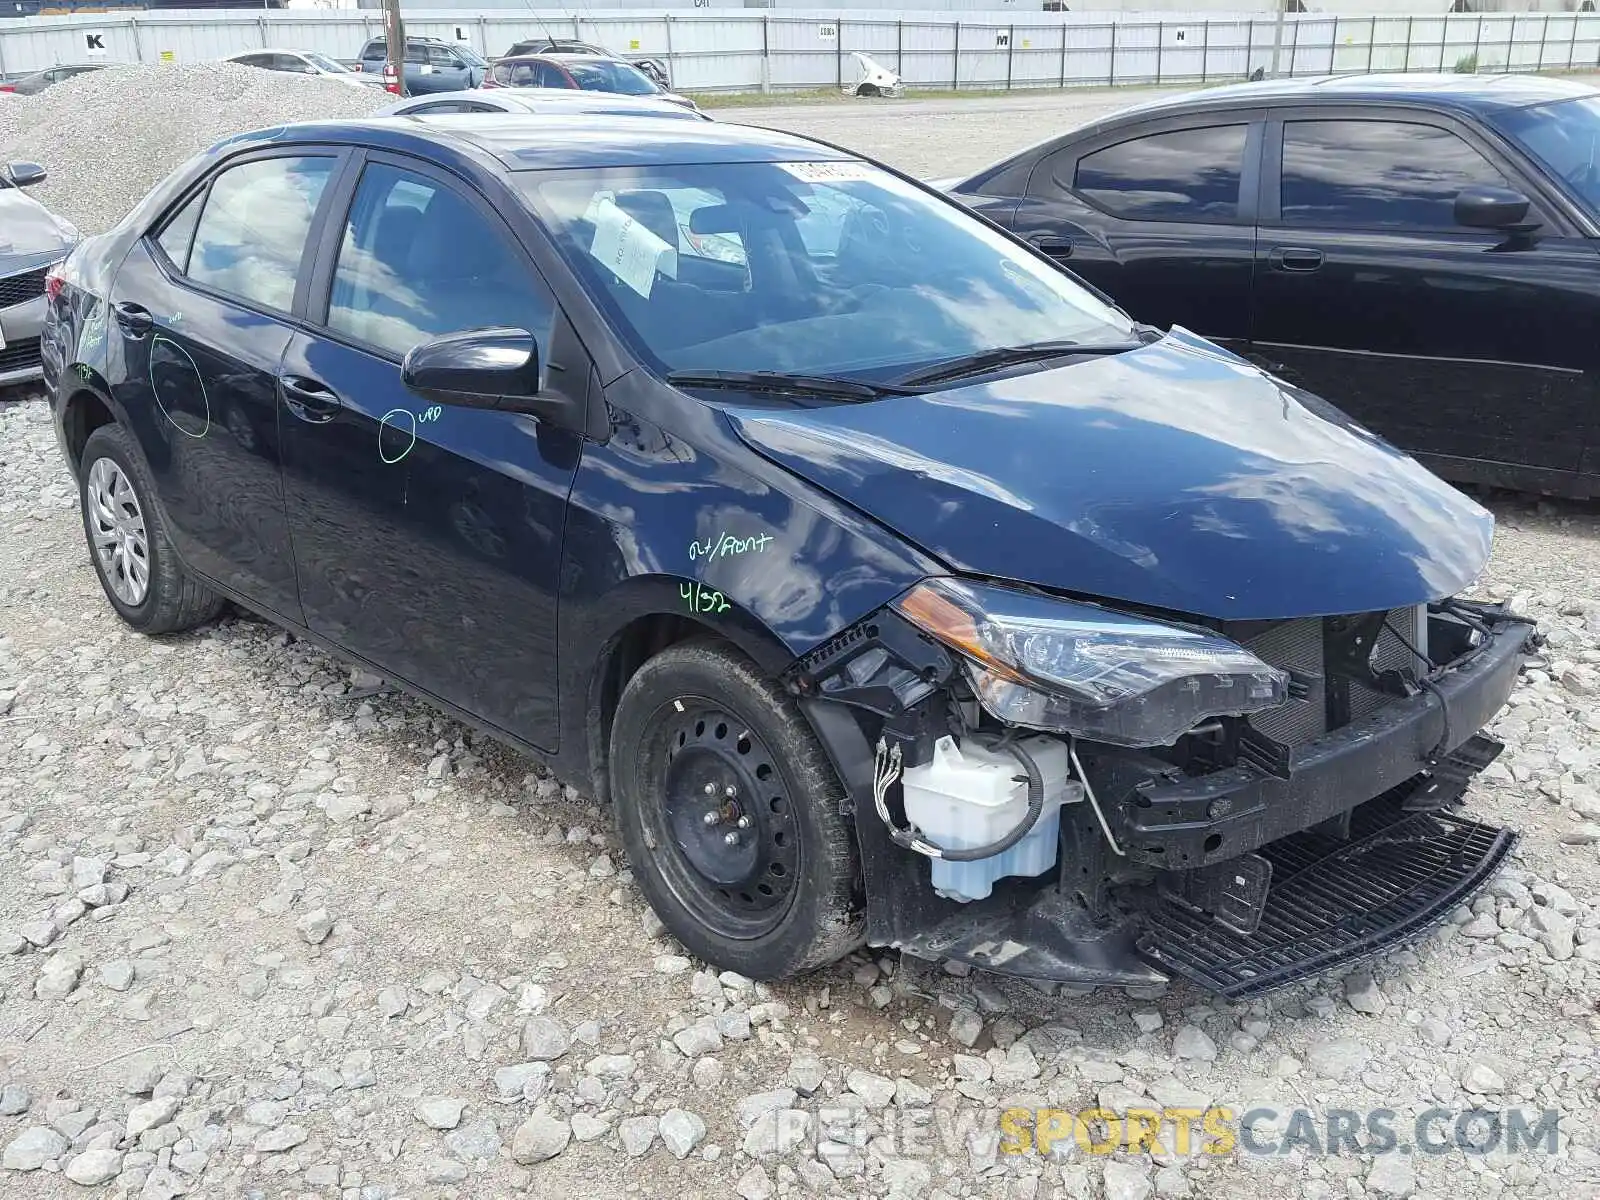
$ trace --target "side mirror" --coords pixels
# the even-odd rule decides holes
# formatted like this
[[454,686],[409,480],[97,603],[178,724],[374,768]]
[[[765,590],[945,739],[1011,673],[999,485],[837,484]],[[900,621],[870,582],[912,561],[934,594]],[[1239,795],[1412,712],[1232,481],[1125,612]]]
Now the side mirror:
[[443,404],[529,414],[568,428],[583,430],[587,396],[575,399],[555,392],[541,393],[541,368],[536,340],[525,330],[510,328],[488,328],[444,335],[414,347],[402,361],[403,384],[425,397]]
[[12,162],[4,168],[5,181],[15,188],[23,188],[39,184],[47,178],[47,173],[41,165],[31,162]]
[[1472,228],[1513,231],[1526,231],[1533,228],[1525,224],[1530,205],[1528,198],[1515,190],[1493,185],[1469,185],[1458,193],[1454,202],[1454,217],[1457,224]]
[[411,389],[443,403],[482,408],[515,408],[514,402],[531,400],[538,394],[540,374],[536,341],[530,333],[519,329],[495,328],[448,334],[417,345],[406,355],[402,365],[402,381]]

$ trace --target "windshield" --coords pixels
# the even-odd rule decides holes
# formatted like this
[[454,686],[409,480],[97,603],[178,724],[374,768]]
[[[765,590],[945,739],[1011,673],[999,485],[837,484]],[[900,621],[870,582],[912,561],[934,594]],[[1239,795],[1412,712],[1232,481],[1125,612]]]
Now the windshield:
[[631,95],[654,95],[660,90],[646,75],[634,68],[625,64],[604,61],[586,62],[575,62],[569,61],[562,64],[582,89]]
[[878,382],[963,355],[1059,338],[1094,346],[1128,341],[1134,325],[1055,268],[1022,250],[963,210],[866,163],[844,162],[706,164],[520,173],[517,181],[613,324],[656,369],[666,371],[762,371],[838,375]]
[[308,61],[323,71],[330,73],[350,73],[344,65],[322,54],[315,52],[306,52],[303,57]]
[[1600,95],[1498,112],[1487,118],[1552,173],[1565,181],[1592,213],[1600,214]]

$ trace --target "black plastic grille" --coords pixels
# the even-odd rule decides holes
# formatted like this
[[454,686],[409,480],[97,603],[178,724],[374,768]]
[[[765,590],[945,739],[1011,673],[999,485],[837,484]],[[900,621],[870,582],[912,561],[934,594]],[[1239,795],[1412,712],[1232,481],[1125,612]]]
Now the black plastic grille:
[[0,375],[24,369],[36,368],[41,365],[41,352],[40,341],[37,337],[12,341],[8,341],[4,349],[0,349]]
[[1334,966],[1355,961],[1433,926],[1447,911],[1476,893],[1492,876],[1516,842],[1515,833],[1441,813],[1406,815],[1401,808],[1404,788],[1354,809],[1349,840],[1309,830],[1269,844],[1259,852],[1272,863],[1273,878],[1258,931],[1241,937],[1178,904],[1165,904],[1152,916],[1151,931],[1140,948],[1153,962],[1233,999],[1259,994]]
[[0,278],[0,309],[24,303],[42,296],[45,290],[45,279],[48,268],[42,267],[35,270]]

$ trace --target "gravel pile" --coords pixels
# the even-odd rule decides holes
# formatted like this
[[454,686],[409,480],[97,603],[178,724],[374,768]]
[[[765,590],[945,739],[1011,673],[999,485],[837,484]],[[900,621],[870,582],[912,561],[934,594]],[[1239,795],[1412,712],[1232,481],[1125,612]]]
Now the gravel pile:
[[111,227],[155,184],[189,157],[223,137],[258,128],[298,121],[364,116],[393,99],[379,89],[361,90],[322,78],[271,72],[234,64],[202,63],[187,65],[146,65],[111,68],[76,76],[33,96],[10,96],[0,107],[0,160],[34,160],[45,166],[50,178],[31,193],[91,236]]

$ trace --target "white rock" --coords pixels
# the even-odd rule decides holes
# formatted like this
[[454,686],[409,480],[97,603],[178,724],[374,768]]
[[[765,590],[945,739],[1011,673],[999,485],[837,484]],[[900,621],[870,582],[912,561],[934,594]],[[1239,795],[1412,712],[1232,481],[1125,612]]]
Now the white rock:
[[895,1084],[892,1080],[861,1070],[851,1070],[846,1077],[846,1082],[849,1089],[864,1101],[869,1109],[878,1110],[885,1108],[894,1098]]
[[812,1116],[808,1111],[797,1109],[777,1109],[764,1114],[752,1125],[744,1138],[742,1148],[747,1155],[758,1160],[766,1161],[786,1156],[807,1140],[811,1132]]
[[669,1109],[660,1117],[659,1132],[663,1142],[676,1159],[682,1160],[702,1142],[706,1134],[706,1125],[698,1115],[680,1108]]
[[521,1035],[522,1053],[526,1059],[541,1061],[554,1061],[566,1054],[571,1044],[570,1035],[558,1022],[548,1017],[538,1016],[530,1019],[524,1024]]
[[1132,1164],[1112,1160],[1105,1163],[1103,1181],[1106,1200],[1149,1200],[1153,1191],[1151,1182],[1143,1170]]
[[1469,1092],[1476,1094],[1498,1093],[1505,1090],[1505,1082],[1499,1073],[1486,1063],[1472,1062],[1464,1070],[1461,1079],[1462,1086]]
[[146,1130],[157,1128],[171,1121],[181,1103],[177,1097],[163,1096],[139,1104],[130,1109],[126,1122],[126,1131],[128,1139],[135,1139]]
[[32,1171],[41,1168],[45,1163],[58,1158],[68,1151],[70,1143],[53,1129],[43,1126],[34,1126],[25,1130],[7,1145],[0,1159],[0,1164],[4,1169],[16,1171]]
[[1314,1042],[1306,1051],[1305,1060],[1312,1070],[1322,1077],[1332,1079],[1345,1079],[1360,1071],[1371,1058],[1372,1052],[1368,1047],[1352,1039],[1331,1039]]
[[625,1153],[630,1157],[636,1158],[644,1156],[653,1144],[659,1130],[659,1122],[655,1116],[641,1116],[624,1119],[618,1127],[619,1140]]
[[737,1194],[744,1200],[770,1200],[774,1193],[773,1185],[765,1169],[757,1164],[740,1176],[735,1186]]
[[1178,1058],[1203,1061],[1214,1061],[1218,1056],[1218,1049],[1214,1041],[1202,1030],[1191,1024],[1186,1024],[1178,1028],[1173,1040],[1173,1054]]
[[301,936],[307,943],[315,945],[324,941],[331,933],[333,921],[326,908],[320,906],[303,914],[296,922],[296,926]]
[[465,1101],[444,1095],[435,1095],[418,1100],[413,1110],[418,1120],[431,1128],[439,1130],[452,1130],[460,1123],[465,1106]]
[[1398,1200],[1413,1195],[1417,1186],[1416,1172],[1411,1159],[1397,1152],[1391,1152],[1377,1156],[1374,1163],[1365,1180],[1365,1187],[1369,1193]]
[[1387,1000],[1377,985],[1372,975],[1364,971],[1358,971],[1349,976],[1345,982],[1347,1001],[1352,1009],[1358,1012],[1370,1015],[1380,1015],[1387,1007]]
[[100,1147],[87,1150],[68,1161],[62,1172],[69,1180],[84,1186],[96,1186],[107,1182],[120,1172],[124,1156],[122,1152],[112,1147]]
[[542,1109],[530,1116],[520,1125],[513,1136],[512,1155],[515,1162],[525,1165],[541,1162],[560,1154],[569,1143],[572,1133],[571,1124]]

